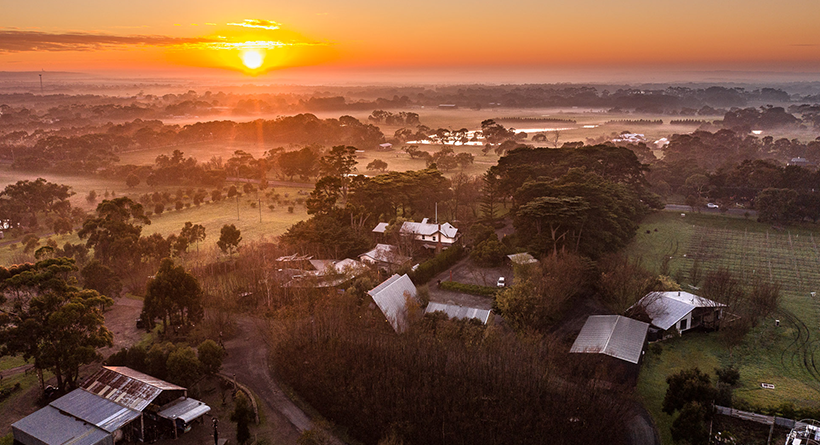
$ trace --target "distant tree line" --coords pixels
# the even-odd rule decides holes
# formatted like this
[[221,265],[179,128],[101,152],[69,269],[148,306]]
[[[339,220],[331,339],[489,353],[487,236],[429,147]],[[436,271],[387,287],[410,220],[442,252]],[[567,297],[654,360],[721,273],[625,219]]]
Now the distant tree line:
[[121,131],[115,131],[110,128],[104,134],[97,128],[76,131],[80,134],[52,135],[45,133],[35,133],[25,136],[18,133],[4,142],[0,140],[0,158],[12,161],[13,168],[28,170],[48,170],[92,173],[114,165],[118,160],[118,154],[130,150],[186,144],[196,142],[223,142],[234,141],[253,142],[266,141],[299,144],[343,144],[372,149],[384,141],[384,136],[377,126],[362,123],[351,116],[343,116],[338,119],[320,119],[310,113],[267,120],[259,120],[243,123],[228,121],[200,122],[182,127],[173,126],[157,126],[154,122],[134,121]]

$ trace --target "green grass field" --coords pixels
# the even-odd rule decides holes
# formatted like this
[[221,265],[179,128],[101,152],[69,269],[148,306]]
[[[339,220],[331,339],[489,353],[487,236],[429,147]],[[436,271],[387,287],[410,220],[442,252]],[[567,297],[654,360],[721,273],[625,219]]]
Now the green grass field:
[[[178,233],[187,221],[204,225],[206,230],[206,239],[198,248],[206,250],[214,248],[219,237],[221,227],[226,224],[234,224],[242,233],[244,243],[265,238],[272,239],[280,235],[293,224],[308,217],[304,204],[275,204],[274,211],[268,208],[270,201],[264,195],[253,192],[235,199],[224,199],[218,202],[207,202],[199,206],[193,206],[179,210],[170,209],[160,215],[151,215],[152,224],[143,227],[143,235],[159,233],[165,236]],[[41,176],[52,182],[69,184],[77,193],[72,199],[72,204],[81,206],[90,213],[103,198],[104,191],[114,192],[114,196],[127,196],[135,200],[142,194],[157,191],[176,191],[177,187],[161,187],[151,188],[143,184],[133,189],[129,189],[123,185],[118,186],[112,181],[96,178],[48,175],[29,175],[14,176],[16,172],[0,169],[0,181],[11,183],[21,179],[34,179]],[[7,236],[0,245],[0,264],[10,264],[33,260],[31,253],[23,254],[19,238],[14,239]],[[48,239],[55,241],[59,247],[67,242],[76,243],[82,242],[75,233],[64,235],[53,235],[48,228],[43,227],[37,235],[41,237],[40,245],[45,245]],[[277,186],[272,189],[284,200],[294,201],[299,198],[304,198],[312,188]],[[85,198],[90,190],[96,190],[100,197],[93,203],[88,202]],[[292,205],[293,213],[287,211]]]
[[[714,367],[734,364],[741,372],[741,383],[734,393],[736,399],[761,407],[776,407],[784,403],[791,403],[798,407],[820,407],[820,373],[815,361],[820,362],[820,301],[809,293],[820,288],[820,251],[817,245],[820,235],[817,228],[809,226],[777,230],[769,225],[741,218],[688,213],[682,218],[679,212],[661,212],[646,218],[636,238],[627,250],[631,257],[641,257],[645,268],[658,272],[664,255],[672,258],[669,263],[670,275],[681,279],[684,289],[698,291],[689,287],[689,272],[697,257],[703,275],[720,267],[727,267],[747,283],[756,274],[782,284],[782,299],[780,309],[753,329],[742,344],[730,352],[718,332],[686,334],[680,338],[662,343],[663,353],[657,357],[648,353],[638,381],[638,391],[657,423],[666,443],[671,443],[668,433],[672,418],[659,411],[666,388],[665,377],[682,369],[695,366],[714,375]],[[773,383],[776,389],[763,389],[761,383]],[[780,327],[775,326],[775,319],[780,319]]]

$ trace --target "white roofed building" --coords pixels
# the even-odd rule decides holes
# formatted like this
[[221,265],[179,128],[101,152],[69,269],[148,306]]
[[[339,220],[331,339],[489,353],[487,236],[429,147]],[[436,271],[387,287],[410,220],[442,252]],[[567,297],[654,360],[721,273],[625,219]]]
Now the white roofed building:
[[437,312],[443,312],[451,319],[475,319],[484,324],[487,324],[492,314],[491,310],[442,303],[430,302],[425,310],[425,315]]
[[411,237],[415,241],[421,244],[423,247],[435,249],[440,248],[445,249],[455,244],[460,236],[460,234],[457,228],[448,223],[439,224],[433,223],[429,223],[426,217],[420,222],[404,222],[400,232],[403,235]]
[[377,244],[375,248],[359,256],[359,260],[365,264],[383,269],[390,270],[395,267],[398,267],[410,262],[411,258],[403,255],[399,251],[398,247],[386,244]]
[[651,321],[652,325],[662,330],[667,330],[674,326],[681,333],[697,327],[704,327],[708,329],[715,329],[722,316],[723,309],[726,305],[683,291],[669,291],[665,292],[650,292],[629,309],[634,312],[635,308],[642,308]]
[[595,353],[604,354],[637,365],[640,360],[649,327],[648,323],[617,315],[595,315],[588,318],[570,350],[571,353]]
[[407,303],[408,299],[416,300],[416,288],[407,274],[401,275],[395,274],[368,292],[376,304],[383,313],[390,324],[397,333],[402,333],[407,329],[408,323],[408,316]]

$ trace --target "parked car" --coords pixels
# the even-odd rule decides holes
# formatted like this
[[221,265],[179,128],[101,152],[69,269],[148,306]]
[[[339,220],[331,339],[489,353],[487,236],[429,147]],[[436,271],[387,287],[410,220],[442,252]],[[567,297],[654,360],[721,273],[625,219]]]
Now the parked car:
[[714,203],[707,203],[707,207],[711,209],[718,209],[719,207],[720,206]]
[[499,277],[497,281],[497,287],[505,287],[505,277],[501,276],[503,277]]

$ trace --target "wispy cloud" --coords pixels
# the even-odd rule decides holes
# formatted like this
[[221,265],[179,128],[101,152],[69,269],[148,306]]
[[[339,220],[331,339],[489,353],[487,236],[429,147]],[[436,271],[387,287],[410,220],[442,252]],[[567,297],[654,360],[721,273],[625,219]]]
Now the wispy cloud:
[[325,46],[329,43],[291,41],[285,42],[276,40],[228,41],[225,37],[207,38],[201,37],[185,38],[156,35],[138,35],[124,36],[105,34],[75,33],[48,33],[32,31],[10,30],[0,30],[0,53],[12,53],[32,51],[88,51],[118,49],[126,49],[132,47],[159,47],[197,49],[244,49],[249,48],[272,49],[290,46]]
[[155,35],[140,35],[124,36],[105,34],[75,33],[49,33],[33,31],[9,30],[0,30],[0,52],[49,51],[88,51],[130,46],[170,46],[188,44],[205,43],[211,39],[197,38],[183,38]]
[[239,23],[229,23],[226,25],[233,26],[237,26],[251,28],[255,28],[271,30],[275,30],[280,28],[282,25],[274,21],[258,19],[246,19]]

